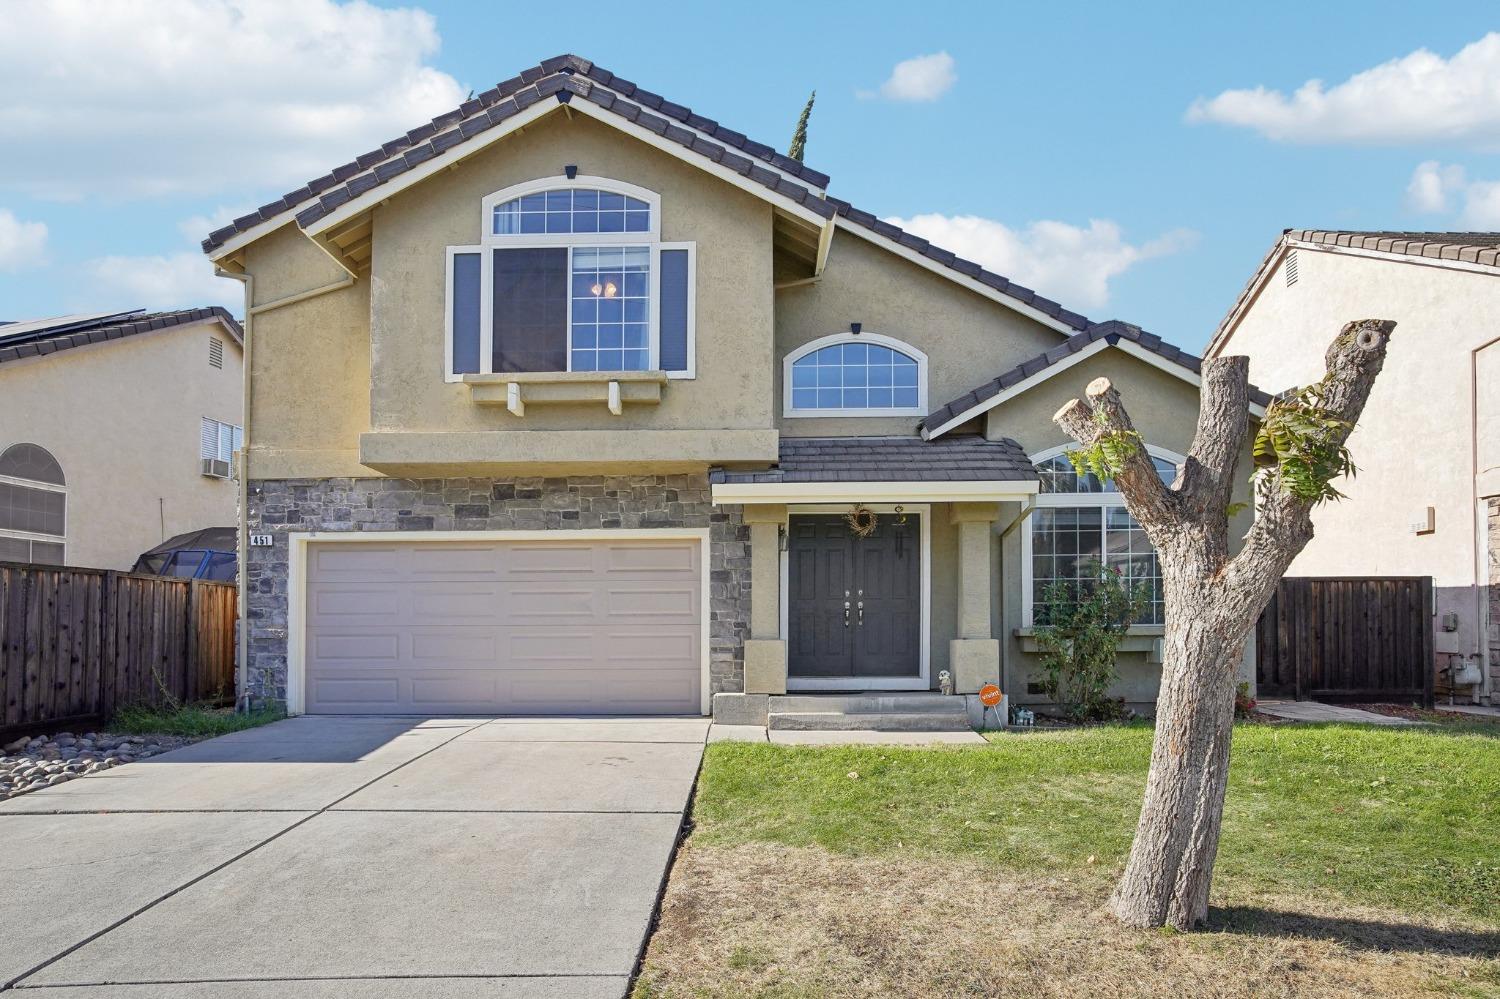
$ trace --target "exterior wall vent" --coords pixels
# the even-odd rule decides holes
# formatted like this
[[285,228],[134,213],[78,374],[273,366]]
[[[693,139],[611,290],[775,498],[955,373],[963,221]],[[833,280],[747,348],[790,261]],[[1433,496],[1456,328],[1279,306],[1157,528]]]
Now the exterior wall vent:
[[223,364],[224,348],[223,341],[217,337],[211,336],[209,348],[209,362],[212,368],[223,369]]
[[1288,252],[1285,262],[1284,270],[1286,286],[1290,287],[1296,284],[1299,276],[1298,271],[1298,257],[1297,252],[1295,249]]

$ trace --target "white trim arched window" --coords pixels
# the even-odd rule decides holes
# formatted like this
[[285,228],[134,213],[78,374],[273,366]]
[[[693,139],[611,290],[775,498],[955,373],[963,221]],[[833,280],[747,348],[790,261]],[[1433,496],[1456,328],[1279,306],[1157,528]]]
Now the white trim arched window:
[[469,373],[565,371],[664,371],[673,378],[694,376],[695,244],[661,242],[661,198],[653,191],[606,177],[544,177],[505,188],[481,199],[480,244],[447,247],[446,378],[456,382]]
[[66,483],[62,468],[51,453],[39,445],[24,442],[12,444],[0,453],[0,560],[55,565],[64,565],[66,529]]
[[847,332],[818,338],[787,354],[783,362],[783,417],[844,417],[925,416],[927,412],[927,358],[924,352],[901,340],[871,332]]
[[[1068,587],[1085,578],[1093,562],[1118,570],[1128,586],[1145,584],[1150,592],[1148,606],[1136,623],[1156,626],[1165,622],[1160,565],[1144,531],[1125,508],[1123,497],[1112,483],[1102,483],[1093,475],[1079,476],[1065,454],[1072,446],[1058,446],[1030,456],[1042,480],[1028,529],[1022,532],[1023,620],[1028,627],[1046,621],[1046,596],[1056,583]],[[1180,454],[1152,446],[1147,448],[1164,482],[1173,482],[1185,458]]]

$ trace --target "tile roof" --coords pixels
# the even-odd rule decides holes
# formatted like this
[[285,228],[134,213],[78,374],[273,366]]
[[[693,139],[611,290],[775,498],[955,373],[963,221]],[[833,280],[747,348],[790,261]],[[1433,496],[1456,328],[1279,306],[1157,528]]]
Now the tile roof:
[[830,177],[685,107],[669,101],[578,56],[569,54],[554,57],[468,100],[458,108],[400,136],[211,233],[201,245],[210,254],[236,236],[293,210],[298,224],[307,228],[348,202],[550,97],[564,104],[581,98],[731,170],[825,218],[841,217],[1031,307],[1076,330],[1088,327],[1087,318],[1003,277],[825,193]]
[[220,321],[237,341],[243,342],[243,333],[239,324],[225,308],[213,307],[150,313],[140,309],[119,313],[85,316],[66,316],[55,319],[21,323],[0,324],[0,363],[51,354],[73,348],[211,320]]
[[1039,476],[1018,443],[1009,439],[989,440],[975,434],[926,441],[916,437],[851,437],[817,438],[781,437],[778,467],[773,469],[747,471],[715,469],[709,474],[712,484],[735,483],[949,481],[1035,480]]
[[[973,390],[947,403],[924,418],[920,425],[929,430],[934,430],[1006,390],[1102,340],[1114,345],[1121,340],[1128,340],[1195,375],[1201,374],[1201,359],[1131,324],[1116,319],[1090,325],[1086,330],[1068,338],[1056,346],[1021,363]],[[1271,395],[1251,385],[1250,398],[1253,403],[1263,406],[1271,402]]]
[[1453,261],[1500,268],[1500,232],[1357,231],[1341,230],[1286,229],[1265,255],[1221,321],[1208,346],[1207,355],[1214,356],[1221,349],[1232,323],[1254,296],[1288,244],[1292,241],[1336,248],[1361,249],[1424,258],[1436,261]]

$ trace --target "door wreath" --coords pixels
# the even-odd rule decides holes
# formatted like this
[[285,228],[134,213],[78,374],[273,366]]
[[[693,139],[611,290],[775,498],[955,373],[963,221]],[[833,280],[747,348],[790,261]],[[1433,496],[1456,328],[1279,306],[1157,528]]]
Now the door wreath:
[[876,529],[878,521],[877,514],[861,504],[856,504],[844,517],[854,535],[862,539],[869,537]]

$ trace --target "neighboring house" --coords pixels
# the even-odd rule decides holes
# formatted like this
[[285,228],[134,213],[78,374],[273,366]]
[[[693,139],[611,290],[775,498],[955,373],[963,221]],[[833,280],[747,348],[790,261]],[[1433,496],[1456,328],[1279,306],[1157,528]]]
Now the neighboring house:
[[1385,367],[1349,444],[1359,473],[1338,486],[1348,497],[1314,512],[1315,537],[1291,568],[1292,575],[1432,575],[1435,584],[1434,643],[1439,685],[1456,682],[1459,692],[1493,700],[1500,675],[1500,482],[1500,233],[1367,232],[1287,230],[1271,249],[1215,335],[1208,354],[1249,354],[1252,381],[1278,390],[1309,383],[1322,375],[1324,347],[1345,321],[1373,316],[1397,321]]
[[141,553],[177,533],[235,522],[237,505],[229,459],[239,437],[242,408],[242,333],[239,325],[222,307],[151,313],[141,309],[0,324],[0,561],[130,570]]
[[[1197,411],[1198,360],[1123,322],[1096,323],[825,193],[829,177],[572,55],[550,60],[210,235],[203,247],[222,271],[246,280],[251,403],[247,432],[248,531],[270,542],[247,550],[248,693],[309,712],[695,712],[746,707],[742,692],[936,690],[946,670],[965,694],[997,681],[1020,702],[1038,702],[1030,633],[1038,595],[1102,557],[1158,594],[1127,646],[1119,695],[1145,707],[1156,696],[1161,607],[1155,559],[1115,493],[1073,476],[1051,413],[1099,374],[1116,381],[1169,476],[1190,444]],[[876,513],[875,531],[861,541],[844,520],[856,504]]]

